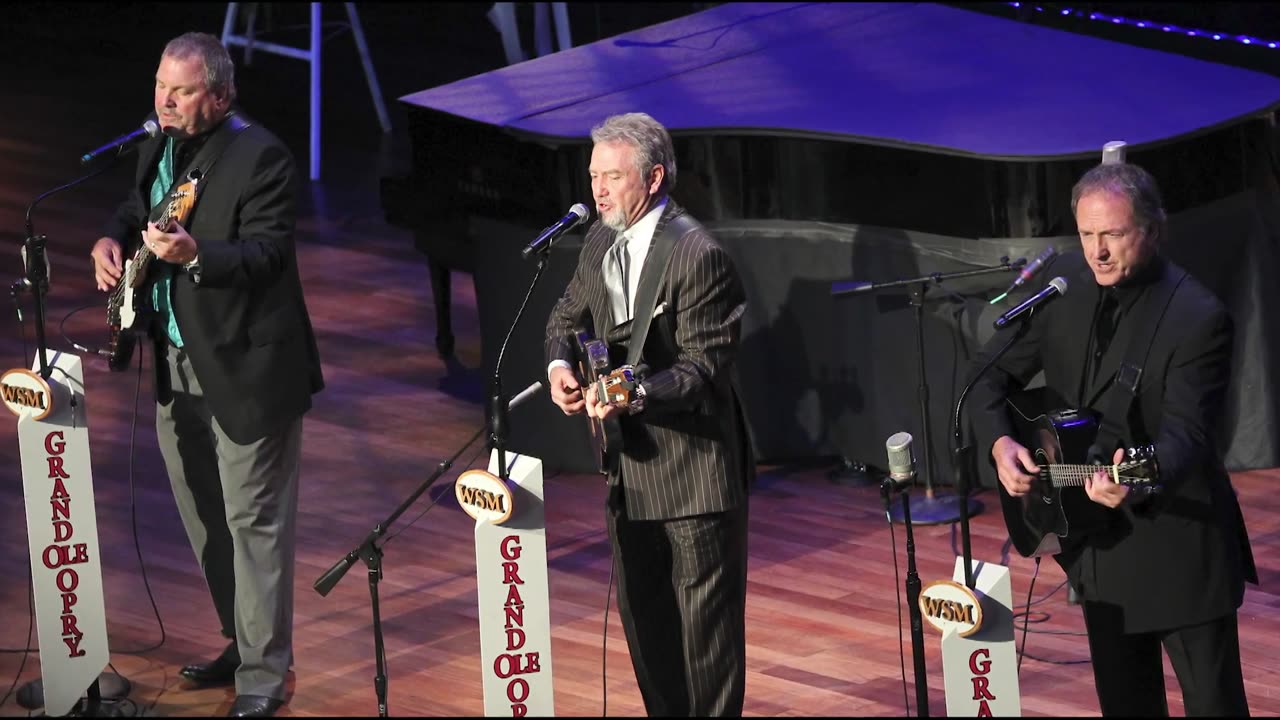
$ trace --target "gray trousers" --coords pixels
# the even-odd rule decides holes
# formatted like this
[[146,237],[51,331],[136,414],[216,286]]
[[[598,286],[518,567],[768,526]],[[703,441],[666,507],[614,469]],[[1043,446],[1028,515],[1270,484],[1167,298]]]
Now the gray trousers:
[[167,357],[173,400],[167,405],[157,405],[156,421],[158,440],[180,515],[209,588],[224,636],[234,639],[234,647],[227,652],[240,662],[236,675],[236,693],[284,699],[286,678],[292,659],[292,632],[295,535],[302,422],[301,416],[282,431],[244,446],[229,440],[211,413],[186,352],[168,345]]

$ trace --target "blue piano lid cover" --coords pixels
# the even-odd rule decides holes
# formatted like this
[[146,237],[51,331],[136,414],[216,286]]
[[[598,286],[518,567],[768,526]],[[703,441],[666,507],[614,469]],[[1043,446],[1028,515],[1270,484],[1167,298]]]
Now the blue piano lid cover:
[[613,113],[647,111],[675,133],[764,134],[861,142],[996,159],[1063,159],[1097,155],[1106,141],[1123,140],[1133,149],[1206,131],[1280,106],[1280,77],[934,4],[920,3],[733,3],[401,97],[402,101],[554,142],[587,142],[591,127]]

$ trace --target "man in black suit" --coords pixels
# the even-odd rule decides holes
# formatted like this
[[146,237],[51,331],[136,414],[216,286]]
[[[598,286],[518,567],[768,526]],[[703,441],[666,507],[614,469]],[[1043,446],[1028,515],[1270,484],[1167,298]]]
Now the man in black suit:
[[[1104,715],[1168,715],[1160,648],[1165,648],[1180,683],[1187,714],[1240,716],[1248,714],[1240,664],[1237,616],[1246,581],[1258,582],[1239,505],[1223,462],[1223,409],[1230,376],[1233,330],[1230,316],[1216,296],[1159,253],[1167,229],[1157,184],[1147,172],[1131,164],[1102,164],[1087,172],[1073,188],[1072,204],[1083,252],[1064,254],[1046,271],[1066,279],[1069,292],[1038,309],[1023,328],[998,331],[972,365],[975,370],[1016,332],[1026,332],[974,390],[974,432],[987,443],[1004,493],[1016,498],[1027,494],[1038,468],[1030,451],[1016,437],[1003,401],[1043,369],[1046,386],[1073,406],[1111,412],[1092,451],[1098,461],[1122,462],[1127,447],[1155,444],[1159,478],[1152,493],[1112,481],[1103,470],[1086,479],[1086,498],[1106,508],[1103,526],[1081,537],[1068,532],[1056,557],[1082,601],[1100,707]],[[1129,340],[1140,333],[1151,339],[1144,353],[1130,351]]]
[[[231,109],[235,96],[234,68],[227,50],[211,35],[190,32],[171,41],[164,49],[155,78],[154,109],[163,134],[141,145],[135,183],[91,251],[99,290],[112,290],[122,277],[122,248],[153,254],[145,294],[155,312],[149,330],[154,342],[158,439],[179,512],[208,584],[228,647],[214,662],[183,667],[180,674],[198,684],[236,684],[237,695],[230,716],[270,716],[282,705],[292,653],[294,538],[303,416],[323,384],[316,344],[303,297],[293,244],[298,174],[290,152],[274,135]],[[192,177],[191,168],[198,168],[197,199],[186,216],[159,228],[154,222],[170,204],[167,191]]]
[[[574,276],[547,323],[546,354],[552,399],[566,414],[583,414],[621,424],[622,448],[610,461],[607,521],[618,577],[618,603],[638,684],[650,716],[718,716],[742,714],[745,680],[745,602],[747,559],[747,495],[754,464],[733,377],[745,303],[744,290],[730,257],[669,195],[677,177],[674,151],[667,129],[645,113],[630,113],[609,118],[591,132],[594,145],[589,170],[599,218],[588,230]],[[609,343],[617,366],[635,341],[643,351],[630,353],[640,381],[629,406],[601,404],[592,388],[584,389],[572,369],[575,329],[589,327]]]

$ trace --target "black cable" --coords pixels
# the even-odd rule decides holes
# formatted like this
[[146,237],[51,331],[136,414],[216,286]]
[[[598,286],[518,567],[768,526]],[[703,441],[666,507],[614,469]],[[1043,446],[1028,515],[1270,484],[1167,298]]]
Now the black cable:
[[[90,348],[76,342],[69,337],[65,330],[65,324],[69,318],[80,312],[90,309],[101,308],[101,304],[90,304],[75,309],[67,313],[59,323],[58,329],[65,342],[77,350],[81,352],[93,355],[106,355],[107,353],[100,349]],[[135,402],[135,416],[137,406]]]
[[20,334],[23,351],[24,364],[23,367],[27,368],[31,367],[32,362],[29,358],[29,350],[25,333],[25,323],[21,307],[21,302],[19,294],[24,286],[20,280],[11,286],[10,293],[15,305],[15,309],[20,330]]
[[[1068,583],[1064,581],[1043,597],[1033,602],[1031,598],[1040,565],[1040,556],[1034,558],[1036,567],[1027,594],[1026,610],[1014,614],[1014,619],[1021,616],[1024,622],[1022,643],[1018,653],[1017,671],[1020,675],[1021,664],[1024,657],[1050,664],[1067,665],[1091,663],[1091,659],[1060,660],[1045,658],[1029,654],[1024,651],[1028,633],[1035,633],[1074,636],[1081,636],[1087,634],[1077,631],[1043,630],[1029,630],[1028,626],[1031,621],[1031,607],[1050,598]],[[1046,612],[1038,611],[1039,617],[1034,621],[1037,623],[1046,622],[1053,616]]]
[[[160,629],[160,640],[154,645],[139,649],[117,650],[122,654],[141,654],[161,648],[166,640],[166,631],[149,583],[149,579],[141,551],[137,523],[136,485],[135,474],[136,436],[137,420],[139,412],[143,367],[142,350],[138,347],[138,373],[135,385],[135,406],[130,425],[129,456],[129,466],[128,473],[130,493],[131,526],[135,550],[148,598]],[[158,357],[154,362],[159,362]]]
[[[0,700],[0,708],[4,705],[13,693],[24,670],[31,650],[31,639],[34,622],[34,609],[33,598],[34,586],[30,579],[31,575],[29,567],[29,556],[27,576],[29,580],[28,585],[28,629],[27,636],[24,646],[22,660],[8,689]],[[20,652],[7,650],[4,652]]]
[[1022,642],[1019,650],[1017,668],[1016,672],[1020,675],[1021,664],[1025,651],[1025,647],[1027,636],[1027,631],[1030,614],[1031,600],[1032,594],[1040,567],[1041,556],[1034,557],[1035,569],[1028,589],[1026,606],[1028,610],[1023,612],[1024,625]]
[[900,663],[905,712],[904,717],[911,717],[909,696],[906,677],[904,645],[902,626],[902,604],[901,589],[902,585],[899,577],[898,558],[896,550],[896,536],[894,532],[893,523],[889,513],[889,501],[887,497],[885,501],[886,509],[886,517],[890,531],[891,549],[893,560],[896,605],[897,609],[897,624],[899,632],[899,646]]
[[607,635],[609,612],[611,602],[615,563],[616,559],[611,552],[610,559],[610,569],[608,583],[606,591],[606,598],[602,636],[602,685],[601,689],[602,695],[602,710],[601,717],[607,717],[607,674],[606,670],[607,652]]

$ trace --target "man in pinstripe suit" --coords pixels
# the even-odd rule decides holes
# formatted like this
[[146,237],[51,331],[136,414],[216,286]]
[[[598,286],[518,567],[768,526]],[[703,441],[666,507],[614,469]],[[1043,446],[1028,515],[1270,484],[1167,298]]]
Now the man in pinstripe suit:
[[[591,131],[594,145],[589,168],[599,219],[589,228],[574,276],[547,321],[546,353],[552,400],[566,413],[618,419],[624,446],[610,459],[607,522],[618,578],[618,604],[641,694],[649,715],[741,716],[745,682],[745,603],[747,556],[747,495],[754,463],[733,377],[746,296],[731,259],[710,234],[668,196],[677,178],[673,146],[666,129],[646,113],[630,113],[609,118]],[[616,366],[627,353],[634,323],[643,340],[636,400],[627,407],[603,405],[583,389],[570,364],[574,354],[574,328],[589,326],[609,344]],[[646,336],[639,326],[646,315],[651,318]]]

